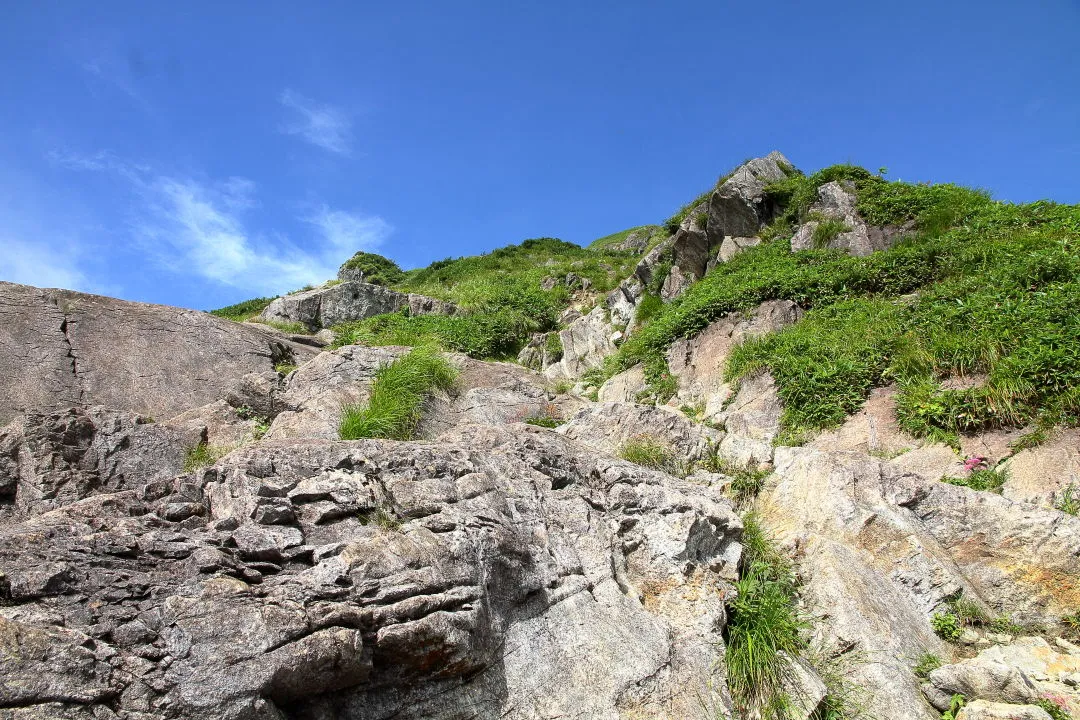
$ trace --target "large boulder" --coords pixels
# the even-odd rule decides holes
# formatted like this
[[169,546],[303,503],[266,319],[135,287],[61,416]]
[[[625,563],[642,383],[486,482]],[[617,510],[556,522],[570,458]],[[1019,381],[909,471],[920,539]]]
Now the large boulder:
[[756,236],[761,227],[772,219],[778,209],[764,191],[768,184],[785,179],[792,171],[792,166],[780,152],[774,151],[765,157],[749,160],[740,166],[714,190],[709,200],[707,228],[708,237],[718,246],[726,236],[741,238]]
[[615,454],[629,441],[646,438],[671,450],[680,461],[696,461],[706,459],[725,435],[720,431],[689,421],[679,412],[667,407],[618,402],[602,402],[588,405],[570,418],[568,422],[558,428],[557,432],[602,452]]
[[73,406],[102,405],[162,420],[215,400],[228,393],[237,379],[248,373],[272,370],[275,364],[286,362],[297,364],[311,357],[316,351],[246,325],[238,324],[197,311],[133,302],[64,290],[42,289],[0,281],[0,425],[24,412],[61,410]]
[[268,321],[286,323],[299,323],[311,330],[330,327],[343,322],[360,320],[377,315],[407,310],[411,315],[438,314],[454,314],[457,308],[451,303],[416,294],[398,292],[383,286],[361,282],[345,281],[331,285],[287,295],[274,299],[262,312],[260,317]]
[[[720,676],[726,599],[734,589],[742,525],[725,500],[702,487],[589,450],[545,429],[513,425],[463,425],[434,443],[298,440],[264,442],[238,449],[208,469],[130,490],[88,495],[41,515],[0,522],[0,564],[5,594],[0,619],[0,703],[27,719],[45,717],[219,720],[348,717],[449,720],[464,717],[698,718],[702,720],[733,713]],[[178,506],[201,508],[182,518],[169,513]]]

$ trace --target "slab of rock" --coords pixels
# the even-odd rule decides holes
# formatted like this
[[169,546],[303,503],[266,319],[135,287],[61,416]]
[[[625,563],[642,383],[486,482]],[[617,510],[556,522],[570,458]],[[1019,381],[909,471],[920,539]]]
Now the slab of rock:
[[126,301],[63,290],[45,289],[0,282],[0,424],[5,424],[22,412],[59,410],[74,406],[102,405],[162,420],[220,398],[237,378],[251,372],[271,370],[277,362],[301,363],[317,352],[253,328],[195,311]]
[[627,370],[615,375],[603,383],[598,391],[598,399],[602,402],[615,402],[632,403],[636,401],[639,395],[647,389],[643,366],[639,364]]
[[609,313],[605,307],[597,306],[585,315],[573,321],[566,329],[559,331],[563,353],[560,361],[548,366],[544,371],[544,375],[552,379],[580,377],[586,371],[600,366],[605,358],[618,350],[613,338],[614,330],[609,317]]
[[453,304],[421,295],[398,292],[380,285],[348,281],[275,298],[260,314],[262,319],[279,322],[301,323],[313,331],[349,321],[360,320],[377,315],[396,312],[405,309],[412,315],[437,314],[455,314],[456,308]]
[[1003,488],[1003,494],[1011,499],[1052,507],[1060,501],[1071,486],[1074,498],[1080,498],[1080,430],[1069,429],[1059,431],[1043,444],[1020,452],[1003,463],[1002,467],[1008,471],[1008,479]]
[[723,427],[726,433],[719,449],[722,457],[741,466],[766,463],[772,460],[775,442],[780,432],[780,420],[782,409],[775,382],[768,372],[756,376],[741,379],[738,390],[727,406],[715,416],[715,421]]
[[938,700],[938,710],[948,710],[948,698],[955,694],[960,694],[972,700],[979,699],[1002,703],[1027,704],[1038,699],[1039,693],[1031,679],[1020,670],[1003,662],[980,657],[940,667],[930,672],[928,681],[939,693],[928,694],[933,703],[935,698],[947,698],[943,707]]
[[957,715],[957,720],[1051,720],[1051,716],[1044,710],[1037,706],[989,702],[985,700],[977,700],[964,706]]

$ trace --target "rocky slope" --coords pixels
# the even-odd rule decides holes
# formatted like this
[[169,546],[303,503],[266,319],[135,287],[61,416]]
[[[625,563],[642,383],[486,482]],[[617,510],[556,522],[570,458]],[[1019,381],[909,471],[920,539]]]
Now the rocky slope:
[[[804,322],[812,311],[791,299],[771,299],[722,314],[663,347],[668,397],[661,397],[647,362],[584,380],[644,327],[638,309],[652,297],[675,304],[714,269],[764,242],[785,211],[770,188],[798,175],[781,154],[746,162],[680,215],[663,238],[655,226],[614,236],[605,252],[634,254],[633,269],[609,291],[595,294],[582,276],[543,277],[548,292],[561,282],[568,300],[558,328],[537,333],[514,364],[447,353],[458,377],[454,390],[428,396],[413,440],[338,440],[343,407],[371,402],[382,368],[409,355],[409,347],[357,345],[321,350],[311,340],[194,312],[0,283],[0,419],[8,423],[0,432],[0,719],[274,719],[792,718],[936,719],[951,706],[963,718],[1058,718],[1080,711],[1080,652],[1062,619],[1080,620],[1080,519],[1061,509],[1078,471],[1075,430],[1053,431],[1045,441],[1018,450],[1019,429],[985,429],[957,437],[958,450],[902,428],[903,387],[879,386],[857,412],[798,447],[784,447],[784,378],[764,370],[737,380],[727,370],[738,348]],[[790,228],[792,250],[820,245],[861,257],[892,245],[915,227],[862,217],[851,185],[823,181],[805,201],[812,214]],[[747,694],[743,631],[770,586],[786,593],[785,566],[793,572],[787,610],[799,616],[798,639],[773,658],[780,675]],[[312,328],[326,324],[328,299],[365,284],[351,276],[340,284],[274,301]],[[999,494],[941,481],[999,461],[1009,469]],[[470,322],[467,309],[426,305],[440,316]],[[762,643],[777,642],[766,624],[752,628]]]

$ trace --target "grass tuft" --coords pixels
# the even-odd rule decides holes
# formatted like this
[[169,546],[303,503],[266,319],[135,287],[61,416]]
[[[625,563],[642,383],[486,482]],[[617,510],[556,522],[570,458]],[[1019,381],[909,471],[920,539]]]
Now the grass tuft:
[[914,674],[921,679],[926,679],[932,671],[942,666],[942,660],[936,654],[930,653],[923,653],[919,658],[913,669]]
[[186,472],[193,472],[212,465],[229,452],[233,448],[222,446],[214,446],[201,442],[190,448],[186,452],[183,464],[183,470]]
[[423,404],[427,396],[437,390],[448,390],[454,386],[457,373],[447,360],[431,348],[415,348],[410,352],[379,369],[372,384],[369,400],[366,404],[345,405],[338,427],[340,439],[347,440],[366,438],[411,439],[421,418]]
[[620,448],[618,454],[623,459],[650,469],[658,470],[675,475],[686,475],[686,464],[682,462],[671,446],[659,438],[649,435],[640,435],[627,440]]

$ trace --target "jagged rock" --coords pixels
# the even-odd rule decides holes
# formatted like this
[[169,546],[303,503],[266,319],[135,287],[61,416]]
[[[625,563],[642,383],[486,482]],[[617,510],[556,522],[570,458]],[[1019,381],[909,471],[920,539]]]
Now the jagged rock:
[[738,237],[751,237],[756,235],[760,228],[772,218],[777,210],[764,192],[766,185],[786,178],[792,166],[780,152],[774,151],[765,157],[748,161],[735,170],[713,193],[709,200],[707,230],[708,235],[718,247],[725,236]]
[[983,700],[977,700],[964,706],[957,715],[956,720],[1051,720],[1051,716],[1040,707],[1032,705],[1021,705],[990,702]]
[[644,293],[644,288],[641,282],[635,277],[624,281],[613,291],[607,297],[605,302],[611,314],[611,326],[627,333],[631,328],[635,319],[637,307]]
[[[1031,683],[1039,697],[1051,696],[1064,701],[1072,715],[1080,714],[1080,689],[1077,684],[1080,677],[1080,650],[1059,638],[1058,642],[1067,645],[1056,648],[1041,637],[1022,637],[1009,642],[993,646],[982,651],[975,659],[965,662],[998,668],[1004,667],[1009,669],[1008,674],[999,670],[998,676],[1011,678],[1011,685],[1016,685],[1016,675],[1024,679],[1023,685]],[[989,694],[982,694],[977,696],[992,700]],[[1027,690],[1021,690],[1020,694],[1026,694]],[[1015,694],[1010,689],[1010,697]]]
[[824,616],[816,630],[835,647],[860,650],[871,661],[854,672],[855,681],[875,690],[871,710],[881,717],[936,717],[920,710],[921,694],[906,661],[928,651],[944,655],[942,643],[929,628],[929,615],[961,591],[966,598],[1018,619],[1050,624],[1077,601],[1074,579],[1080,571],[1080,520],[1054,512],[1029,508],[992,493],[973,491],[922,477],[858,453],[826,453],[806,448],[778,448],[775,454],[775,474],[760,503],[768,527],[789,547],[797,547],[804,596],[811,611]]
[[197,438],[197,442],[202,442],[216,447],[235,446],[254,438],[258,421],[253,415],[243,418],[237,414],[237,410],[222,399],[201,407],[190,410],[166,421],[162,425],[167,427],[176,428],[188,436]]
[[46,414],[30,414],[0,430],[0,510],[5,504],[23,514],[39,514],[92,495],[133,489],[151,482],[170,479],[181,471],[186,451],[200,439],[199,434],[148,422],[140,416],[98,407],[78,408]]
[[382,286],[359,282],[346,281],[331,286],[295,293],[277,298],[262,311],[260,317],[268,321],[301,323],[313,331],[345,322],[406,309],[412,315],[437,314],[455,314],[456,308],[453,304],[420,295],[401,293]]
[[[104,704],[119,717],[143,720],[338,717],[459,718],[482,711],[512,720],[556,715],[614,719],[627,716],[701,718],[732,714],[730,704],[714,673],[722,659],[725,597],[731,593],[740,551],[741,523],[724,500],[705,488],[588,450],[547,430],[521,425],[461,425],[435,443],[271,441],[238,449],[199,475],[207,523],[188,526],[145,513],[132,491],[92,496],[20,522],[0,523],[0,561],[17,589],[28,587],[30,575],[55,565],[51,599],[20,593],[17,606],[0,608],[0,645],[22,651],[0,654],[0,704],[28,709],[22,717],[80,717],[73,704]],[[294,506],[293,525],[262,525],[251,519],[259,507]]]
[[678,404],[704,404],[703,418],[712,420],[721,414],[732,395],[732,385],[724,381],[724,371],[728,356],[732,350],[746,339],[777,331],[797,321],[802,315],[802,311],[795,303],[788,301],[768,301],[749,313],[731,313],[713,323],[696,335],[678,340],[668,349],[667,360],[671,372],[679,379]]
[[[913,225],[909,224],[902,227],[888,226],[884,227],[870,226],[858,215],[856,208],[857,199],[851,186],[834,181],[822,185],[818,190],[818,198],[810,208],[810,214],[818,214],[827,219],[841,222],[847,229],[829,240],[823,247],[842,250],[854,255],[863,256],[889,247],[904,235],[911,232]],[[814,232],[820,224],[820,220],[812,219],[800,226],[791,240],[792,251],[804,250],[814,248]]]
[[59,410],[74,406],[102,405],[163,420],[220,398],[236,379],[250,372],[267,371],[280,362],[302,363],[316,353],[314,348],[299,345],[254,328],[195,311],[126,301],[63,290],[45,289],[0,282],[0,424],[5,424],[22,412]]
[[742,379],[739,384],[739,389],[724,410],[715,416],[715,422],[724,428],[726,433],[720,445],[720,453],[727,459],[741,465],[768,463],[772,459],[774,443],[780,432],[780,420],[782,409],[774,380],[768,372],[756,376]]
[[557,429],[558,433],[601,451],[614,454],[629,440],[646,436],[672,449],[681,461],[704,460],[724,436],[722,432],[687,420],[682,414],[670,408],[619,402],[603,402],[586,406]]
[[619,242],[606,246],[605,250],[616,252],[629,252],[637,254],[643,253],[647,248],[653,233],[658,229],[654,226],[646,226],[629,233],[624,239]]

